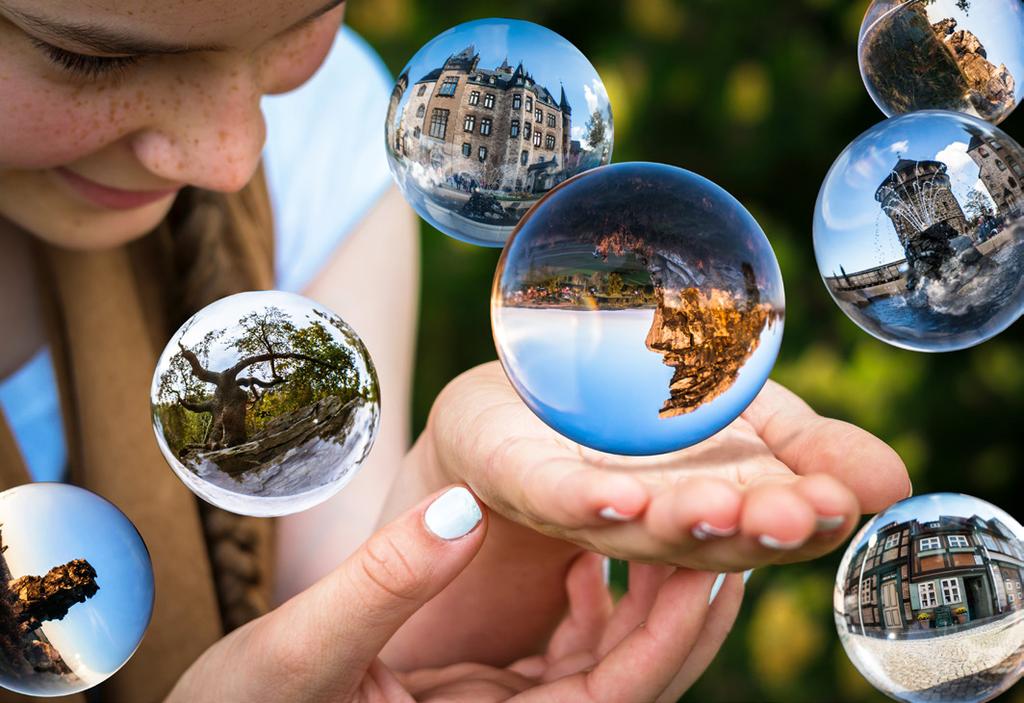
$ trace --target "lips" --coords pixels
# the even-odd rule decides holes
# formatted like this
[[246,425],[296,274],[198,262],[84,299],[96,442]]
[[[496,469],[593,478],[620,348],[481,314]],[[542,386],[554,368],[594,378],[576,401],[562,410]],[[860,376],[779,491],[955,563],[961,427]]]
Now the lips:
[[110,187],[94,181],[63,167],[59,167],[53,170],[77,194],[94,205],[107,209],[120,210],[132,210],[162,200],[178,192],[180,187],[158,190],[128,190]]

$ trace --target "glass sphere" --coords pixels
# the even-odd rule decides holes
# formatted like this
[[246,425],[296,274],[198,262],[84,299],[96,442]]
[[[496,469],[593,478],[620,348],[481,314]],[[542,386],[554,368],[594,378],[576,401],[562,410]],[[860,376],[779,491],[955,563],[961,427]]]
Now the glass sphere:
[[1024,7],[1019,0],[873,0],[861,28],[858,53],[862,77],[872,99],[887,117],[927,109],[941,109],[961,112],[998,124],[1011,113],[1024,96]]
[[508,377],[527,405],[547,424],[573,441],[608,453],[648,456],[679,449],[700,442],[736,419],[764,385],[781,344],[784,308],[783,283],[774,254],[758,223],[736,199],[707,179],[679,168],[654,163],[626,163],[602,167],[577,176],[546,195],[520,223],[499,260],[492,295],[492,325],[498,353]]
[[257,517],[276,516],[302,511],[335,495],[355,474],[374,442],[379,422],[379,386],[373,364],[364,345],[353,330],[332,312],[301,296],[277,291],[239,293],[222,299],[200,310],[175,333],[159,359],[150,391],[154,429],[163,455],[181,480],[201,498],[228,511]]
[[956,493],[942,493],[912,497],[896,504],[872,518],[852,540],[840,564],[834,592],[834,614],[839,636],[849,658],[869,683],[896,700],[910,702],[972,703],[990,700],[1013,685],[1024,672],[1024,528],[1006,512],[980,499]]
[[842,153],[830,170],[819,193],[814,220],[814,246],[819,269],[827,288],[841,309],[865,331],[894,346],[923,351],[945,351],[965,348],[989,339],[1016,321],[1024,306],[1024,150],[1001,130],[978,119],[951,112],[925,111],[888,119],[865,132]]
[[588,59],[563,37],[539,25],[514,19],[484,19],[461,24],[438,35],[416,53],[400,74],[391,96],[386,123],[387,152],[392,172],[404,195],[423,219],[444,233],[471,244],[501,247],[530,206],[555,186],[577,173],[610,162],[613,138],[612,112],[604,85]]
[[131,521],[111,503],[84,489],[61,483],[28,483],[0,493],[0,606],[0,686],[24,695],[53,697],[84,691],[109,678],[134,654],[148,626],[154,602],[153,572],[148,550]]

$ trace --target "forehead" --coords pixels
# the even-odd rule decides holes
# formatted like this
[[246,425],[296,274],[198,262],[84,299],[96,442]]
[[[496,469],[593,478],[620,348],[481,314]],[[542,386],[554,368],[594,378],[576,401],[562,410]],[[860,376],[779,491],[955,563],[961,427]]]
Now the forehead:
[[156,40],[187,42],[195,44],[231,44],[249,41],[258,36],[271,36],[286,29],[328,6],[335,4],[327,0],[0,0],[0,8],[63,25],[96,26],[137,37]]

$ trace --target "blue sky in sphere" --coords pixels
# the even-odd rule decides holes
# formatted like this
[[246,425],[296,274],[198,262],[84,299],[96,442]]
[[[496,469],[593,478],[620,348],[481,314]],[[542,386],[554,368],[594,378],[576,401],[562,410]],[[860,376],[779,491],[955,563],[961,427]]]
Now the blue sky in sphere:
[[[545,27],[521,20],[503,19],[486,19],[466,23],[445,31],[423,46],[410,61],[408,67],[411,86],[432,70],[441,67],[448,57],[473,44],[480,55],[480,68],[495,70],[506,58],[513,69],[521,62],[537,83],[547,88],[558,102],[560,95],[560,87],[564,86],[572,111],[573,139],[581,139],[586,123],[595,106],[601,107],[607,119],[610,109],[607,93],[596,71],[585,56],[569,41]],[[396,113],[398,120],[411,91],[407,90]]]
[[34,483],[20,486],[0,494],[0,520],[6,560],[15,578],[25,575],[44,575],[49,569],[77,558],[85,558],[97,572],[98,592],[84,602],[73,605],[62,620],[44,622],[41,628],[75,673],[88,682],[104,678],[122,665],[137,647],[149,623],[154,592],[150,559],[147,549],[131,522],[112,504],[85,490],[67,484],[51,483]]
[[912,160],[938,160],[947,165],[953,192],[962,208],[970,191],[977,189],[987,193],[978,177],[980,169],[966,152],[972,137],[963,126],[968,123],[985,130],[993,129],[981,120],[946,112],[922,111],[889,119],[877,124],[855,140],[838,158],[829,173],[820,193],[814,217],[814,247],[820,271],[824,277],[840,273],[840,266],[850,273],[901,260],[905,255],[891,220],[874,197],[878,187],[888,176],[900,158]]

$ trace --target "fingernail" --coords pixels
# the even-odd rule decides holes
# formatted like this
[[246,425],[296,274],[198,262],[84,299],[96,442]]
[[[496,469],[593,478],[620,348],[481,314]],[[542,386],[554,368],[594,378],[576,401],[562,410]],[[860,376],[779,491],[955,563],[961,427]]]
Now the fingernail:
[[743,574],[743,583],[746,584],[749,580],[754,570],[755,569],[748,569],[750,570],[746,570]]
[[719,573],[712,586],[709,599],[709,605],[714,602],[726,578],[726,573]]
[[914,492],[912,483],[911,483],[907,498],[908,499],[912,497]]
[[478,503],[470,492],[465,487],[453,487],[434,500],[428,507],[424,514],[424,520],[429,530],[442,539],[449,540],[457,539],[471,532],[482,519],[482,513]]
[[729,528],[720,528],[712,525],[706,521],[700,521],[691,529],[691,533],[697,540],[705,541],[713,537],[729,537],[735,535],[738,530],[738,526],[733,526]]
[[609,520],[622,522],[629,521],[635,518],[635,515],[627,515],[620,512],[615,508],[611,506],[603,507],[599,512],[599,515],[603,518]]
[[816,520],[816,530],[819,532],[825,532],[837,529],[843,525],[845,521],[845,516],[841,515],[837,515],[835,516],[818,516]]
[[804,539],[789,541],[783,541],[768,535],[762,535],[757,539],[761,545],[767,548],[775,550],[785,551],[797,549],[805,543]]
[[602,557],[602,574],[605,586],[610,586],[611,560],[609,557]]

